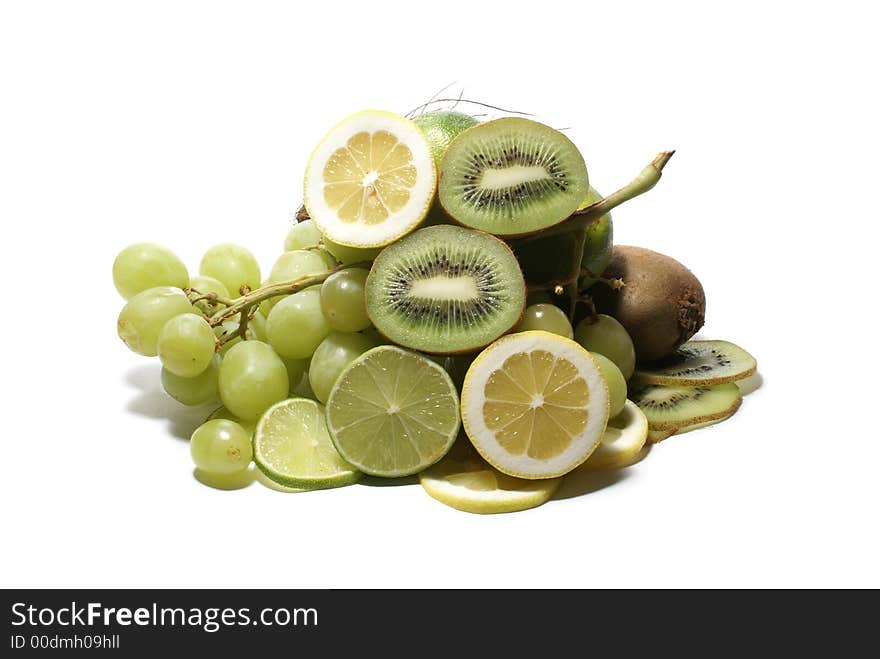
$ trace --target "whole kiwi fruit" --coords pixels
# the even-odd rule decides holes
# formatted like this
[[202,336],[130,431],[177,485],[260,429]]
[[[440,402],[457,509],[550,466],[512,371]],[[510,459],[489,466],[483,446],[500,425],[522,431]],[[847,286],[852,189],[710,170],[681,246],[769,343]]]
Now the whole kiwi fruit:
[[625,285],[618,289],[603,285],[593,286],[590,291],[598,311],[612,316],[620,322],[631,336],[638,362],[649,362],[665,357],[690,338],[703,326],[705,317],[705,297],[702,285],[690,270],[671,257],[640,247],[614,245],[609,264],[602,275],[608,279],[621,279]]

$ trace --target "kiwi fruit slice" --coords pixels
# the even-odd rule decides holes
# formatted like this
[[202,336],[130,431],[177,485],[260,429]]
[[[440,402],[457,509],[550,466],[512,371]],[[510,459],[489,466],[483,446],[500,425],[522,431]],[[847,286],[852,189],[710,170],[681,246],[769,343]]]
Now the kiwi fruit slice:
[[741,404],[742,398],[738,388],[733,382],[709,387],[677,387],[651,384],[630,386],[629,397],[645,414],[651,430],[673,430],[730,416]]
[[513,252],[504,242],[484,232],[451,225],[439,225],[421,229],[385,248],[376,258],[367,279],[365,292],[367,311],[372,323],[383,336],[402,346],[432,354],[452,354],[473,351],[491,343],[518,323],[524,310],[526,295],[525,282]]
[[719,418],[681,427],[677,429],[657,430],[649,430],[647,442],[653,444],[664,440],[674,435],[679,435],[720,423],[726,420],[738,410],[738,405],[726,415]]
[[458,223],[500,236],[513,236],[531,233],[559,223],[573,213],[586,198],[589,186],[587,169],[582,156],[570,139],[558,131],[540,123],[522,118],[507,117],[475,125],[459,134],[447,148],[440,165],[439,200],[446,213]]
[[668,429],[666,430],[649,430],[646,441],[646,444],[656,444],[676,434],[675,429]]
[[667,357],[646,367],[641,365],[633,374],[639,383],[679,386],[710,386],[740,380],[754,374],[756,370],[756,359],[739,346],[726,341],[710,340],[695,340],[686,342]]

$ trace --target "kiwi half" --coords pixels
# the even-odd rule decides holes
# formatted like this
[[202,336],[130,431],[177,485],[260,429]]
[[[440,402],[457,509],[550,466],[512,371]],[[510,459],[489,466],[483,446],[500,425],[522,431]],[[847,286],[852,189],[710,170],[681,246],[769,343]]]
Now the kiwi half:
[[740,380],[756,372],[756,361],[754,357],[738,346],[726,341],[688,341],[666,358],[647,367],[641,366],[635,371],[634,376],[638,382],[646,384],[659,384],[677,386],[710,386]]
[[513,253],[504,242],[484,232],[448,225],[439,225],[421,229],[385,248],[374,261],[366,283],[366,302],[368,315],[378,331],[393,342],[419,351],[436,354],[462,353],[478,349],[495,340],[518,323],[524,310],[526,294],[523,276]]
[[507,117],[479,124],[462,132],[450,144],[440,164],[439,200],[443,208],[456,222],[497,235],[512,236],[531,233],[558,223],[573,213],[585,199],[589,188],[587,168],[577,148],[565,135],[543,124],[523,118]]
[[675,387],[660,385],[637,385],[630,388],[628,397],[645,413],[651,430],[673,430],[730,416],[740,406],[742,398],[739,389],[735,384],[729,383],[708,387]]

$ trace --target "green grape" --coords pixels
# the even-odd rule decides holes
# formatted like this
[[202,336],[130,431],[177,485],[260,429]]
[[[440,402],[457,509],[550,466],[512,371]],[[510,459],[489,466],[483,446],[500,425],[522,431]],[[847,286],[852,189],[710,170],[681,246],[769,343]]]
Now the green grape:
[[[201,294],[214,293],[219,296],[226,298],[230,297],[229,293],[225,285],[215,278],[201,275],[195,275],[190,278],[189,287]],[[219,303],[213,303],[206,299],[197,301],[193,305],[197,312],[208,318],[222,307]]]
[[613,317],[603,314],[598,314],[595,319],[587,318],[579,323],[574,334],[574,339],[590,352],[595,352],[603,355],[615,363],[627,380],[634,371],[636,358],[633,343],[625,328]]
[[288,374],[282,360],[267,343],[248,340],[234,346],[224,355],[219,374],[219,393],[224,406],[232,413],[244,420],[255,420],[273,404],[287,397],[289,390]]
[[173,252],[161,245],[146,242],[129,245],[119,253],[113,263],[113,280],[118,291],[126,301],[142,291],[161,286],[171,286],[183,289],[189,284],[189,276],[185,265]]
[[310,360],[306,359],[290,359],[282,358],[288,374],[289,392],[293,393],[297,389],[308,369]]
[[627,385],[624,377],[620,370],[610,359],[599,353],[593,352],[591,354],[599,368],[600,372],[608,387],[610,404],[610,413],[609,418],[615,418],[623,409],[626,401],[627,393]]
[[193,470],[193,476],[202,484],[215,489],[228,491],[242,489],[249,486],[255,482],[258,470],[255,468],[248,468],[232,474],[212,474],[198,468]]
[[306,398],[317,401],[317,397],[312,390],[309,381],[308,375],[307,371],[301,379],[299,384],[292,390],[294,395],[299,397]]
[[204,317],[194,313],[186,313],[173,317],[167,321],[160,332],[157,345],[160,360],[166,369],[181,377],[194,377],[205,370],[210,363],[215,353],[216,341],[213,330]]
[[322,283],[320,299],[322,312],[333,329],[343,332],[357,332],[370,327],[371,323],[367,314],[364,289],[368,271],[360,268],[348,268],[332,274]]
[[526,307],[523,317],[515,331],[542,330],[560,335],[570,339],[573,337],[573,330],[569,319],[559,307],[549,303],[539,303]]
[[284,357],[301,359],[310,357],[318,346],[327,336],[332,329],[321,311],[319,289],[310,288],[284,298],[273,307],[267,319],[266,330],[268,341],[278,354]]
[[163,367],[161,374],[161,380],[164,390],[173,398],[182,404],[192,406],[201,404],[214,399],[218,396],[218,379],[221,360],[220,355],[215,355],[206,369],[198,375],[191,378],[181,377]]
[[[593,285],[602,274],[610,262],[613,246],[613,222],[610,214],[606,214],[591,222],[586,226],[581,267],[595,276],[583,275],[579,281],[579,288],[582,292]],[[590,186],[586,200],[581,204],[582,209],[602,199],[602,195]]]
[[197,468],[209,474],[235,474],[248,468],[252,459],[251,436],[236,422],[224,419],[213,419],[199,426],[192,435],[190,447],[192,458]]
[[310,386],[315,395],[320,402],[326,403],[332,388],[339,376],[346,366],[363,353],[376,345],[368,338],[359,334],[336,332],[331,332],[320,344],[316,349],[309,365],[309,380]]
[[[326,272],[329,268],[325,259],[320,253],[303,250],[295,250],[283,253],[276,261],[265,284],[275,283],[292,280],[306,275]],[[281,300],[284,296],[266,299],[261,303],[260,310],[267,317],[276,303]]]
[[548,291],[542,289],[540,290],[535,290],[528,293],[526,305],[530,306],[541,303],[546,303],[553,304],[553,299],[551,295]]
[[226,286],[220,281],[213,277],[202,275],[193,275],[189,281],[189,287],[197,291],[202,294],[214,293],[221,297],[230,298],[230,293]]
[[300,250],[318,246],[321,239],[321,234],[312,220],[306,220],[297,223],[291,228],[286,237],[284,243],[284,251]]
[[382,248],[359,248],[346,246],[336,243],[325,237],[321,237],[325,249],[334,256],[336,260],[345,265],[374,260]]
[[[225,337],[234,335],[238,332],[239,324],[239,316],[237,315],[224,321],[214,329],[215,336],[219,341]],[[236,337],[222,344],[220,350],[220,354],[224,356],[232,347],[242,341],[241,337]],[[246,340],[252,340],[259,339],[252,323],[253,319],[249,322],[245,332]]]
[[218,280],[224,284],[232,297],[237,297],[240,293],[241,286],[246,285],[252,289],[258,288],[261,280],[260,268],[254,256],[246,248],[233,244],[220,244],[212,247],[206,252],[201,261],[199,271],[201,275],[212,277]]
[[178,315],[192,312],[193,308],[184,292],[179,288],[164,286],[148,289],[139,293],[130,299],[120,313],[117,323],[117,334],[133,352],[147,356],[156,356],[158,352],[157,346],[160,333],[166,322]]
[[225,419],[233,421],[242,426],[249,435],[253,436],[255,429],[258,420],[253,420],[247,421],[240,418],[231,413],[225,406],[220,406],[211,413],[206,420],[221,419]]
[[266,342],[267,337],[266,334],[266,318],[261,311],[257,311],[249,320],[248,330],[252,330],[255,338],[260,341]]

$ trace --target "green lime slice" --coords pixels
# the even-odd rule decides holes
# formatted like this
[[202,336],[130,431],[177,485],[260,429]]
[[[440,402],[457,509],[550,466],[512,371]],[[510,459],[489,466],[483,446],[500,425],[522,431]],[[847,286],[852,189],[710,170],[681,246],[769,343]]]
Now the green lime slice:
[[453,508],[466,512],[480,514],[491,514],[521,511],[539,506],[551,498],[562,481],[561,477],[547,479],[527,480],[506,475],[496,470],[479,455],[466,437],[462,437],[442,460],[419,474],[420,484],[431,497]]
[[398,477],[414,474],[435,463],[446,454],[457,436],[460,425],[459,399],[455,386],[446,371],[438,364],[418,354],[392,346],[379,346],[362,354],[341,373],[330,393],[327,403],[327,423],[333,442],[343,458],[362,471],[371,475],[386,477]]
[[314,401],[302,398],[291,398],[276,403],[264,413],[257,425],[254,436],[254,461],[260,471],[277,484],[290,488],[309,489],[320,489],[338,487],[351,484],[357,481],[361,474],[341,458],[334,447],[327,430],[323,407]]

